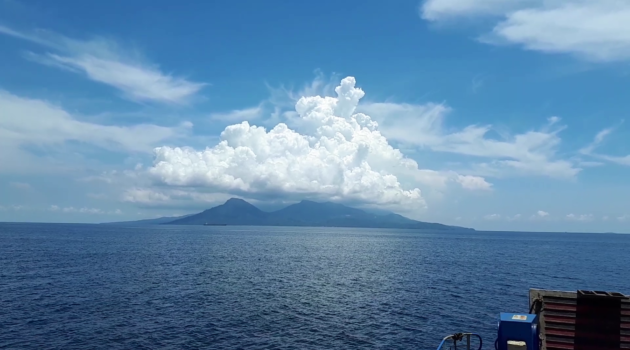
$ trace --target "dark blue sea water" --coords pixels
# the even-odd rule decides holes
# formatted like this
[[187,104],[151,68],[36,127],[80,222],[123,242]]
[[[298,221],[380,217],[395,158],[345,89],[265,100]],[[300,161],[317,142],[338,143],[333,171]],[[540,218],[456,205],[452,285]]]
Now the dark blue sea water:
[[630,235],[511,233],[447,233],[370,229],[222,227],[170,227],[126,228],[92,225],[0,224],[0,348],[7,349],[434,349],[442,337],[453,332],[474,330],[484,335],[489,350],[493,346],[498,312],[527,312],[529,287],[569,290],[584,289],[608,290],[630,293]]

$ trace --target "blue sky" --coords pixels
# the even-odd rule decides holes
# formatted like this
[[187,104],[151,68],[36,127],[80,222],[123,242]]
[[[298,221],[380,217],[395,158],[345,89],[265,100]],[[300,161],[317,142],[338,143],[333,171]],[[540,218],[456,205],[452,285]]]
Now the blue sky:
[[497,230],[630,232],[630,153],[627,87],[630,81],[630,4],[612,0],[526,0],[510,2],[485,0],[263,2],[123,1],[96,2],[0,0],[0,221],[101,222],[184,214],[211,207],[235,195],[270,209],[302,199],[331,200],[356,206],[391,210],[416,219]]

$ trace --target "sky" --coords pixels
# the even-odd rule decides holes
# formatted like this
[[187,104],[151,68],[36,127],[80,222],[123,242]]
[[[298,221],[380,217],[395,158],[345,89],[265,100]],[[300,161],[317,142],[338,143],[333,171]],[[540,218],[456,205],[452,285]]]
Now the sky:
[[630,108],[630,2],[615,0],[435,0],[259,1],[251,0],[215,1],[113,0],[105,2],[0,0],[0,221],[97,222],[129,220],[194,213],[238,196],[268,211],[303,199],[338,202],[361,208],[392,211],[419,220],[471,227],[482,230],[630,232],[630,126],[625,120]]

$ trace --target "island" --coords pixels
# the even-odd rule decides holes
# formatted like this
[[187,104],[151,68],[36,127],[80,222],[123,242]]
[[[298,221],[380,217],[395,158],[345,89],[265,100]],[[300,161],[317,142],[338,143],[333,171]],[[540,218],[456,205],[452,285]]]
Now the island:
[[394,213],[373,213],[341,204],[329,202],[319,202],[304,200],[275,211],[264,211],[242,199],[232,198],[222,204],[199,213],[176,217],[167,217],[135,221],[104,223],[110,225],[193,225],[216,226],[236,225],[245,226],[292,226],[315,227],[345,227],[368,228],[389,228],[460,231],[475,231],[470,228],[435,223],[416,221]]

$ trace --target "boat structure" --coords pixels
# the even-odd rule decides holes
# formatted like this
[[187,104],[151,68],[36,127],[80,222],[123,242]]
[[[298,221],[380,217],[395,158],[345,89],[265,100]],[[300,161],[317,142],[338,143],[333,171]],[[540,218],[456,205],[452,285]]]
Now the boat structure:
[[[529,289],[529,311],[525,313],[501,313],[499,318],[497,336],[485,349],[508,350],[613,350],[630,349],[630,296],[614,292],[579,290],[575,292],[569,292],[538,289]],[[444,338],[437,349],[442,350],[456,349],[481,350],[484,345],[480,335],[475,333],[457,333]]]

